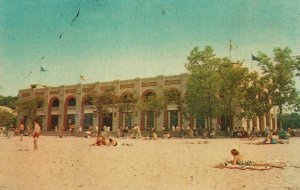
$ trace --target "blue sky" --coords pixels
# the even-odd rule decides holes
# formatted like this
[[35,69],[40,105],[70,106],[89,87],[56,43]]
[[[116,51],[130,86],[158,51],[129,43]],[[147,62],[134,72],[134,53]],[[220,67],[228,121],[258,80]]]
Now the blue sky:
[[[206,45],[211,45],[215,50],[218,56],[229,56],[229,40],[232,39],[234,46],[232,53],[232,59],[244,60],[246,65],[250,67],[251,63],[251,52],[263,51],[271,55],[273,47],[290,47],[295,55],[300,55],[300,1],[296,0],[283,1],[273,0],[189,0],[185,1],[179,0],[149,1],[135,0],[6,0],[0,0],[0,95],[17,95],[19,89],[28,88],[31,83],[42,83],[52,86],[67,84],[76,84],[80,82],[79,75],[87,77],[85,83],[142,77],[179,74],[185,72],[184,64],[191,49],[196,46],[202,48]],[[80,15],[71,26],[71,22],[80,8]],[[40,73],[40,66],[46,68],[47,72]],[[296,85],[300,90],[300,84]]]

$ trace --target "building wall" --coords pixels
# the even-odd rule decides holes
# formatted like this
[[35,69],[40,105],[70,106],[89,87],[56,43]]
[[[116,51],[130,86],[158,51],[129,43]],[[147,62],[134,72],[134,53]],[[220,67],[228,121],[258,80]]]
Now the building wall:
[[[24,89],[19,91],[19,101],[25,100],[37,96],[42,96],[45,100],[45,105],[38,111],[38,115],[42,116],[43,130],[50,130],[51,118],[52,114],[58,115],[58,130],[64,129],[68,123],[67,118],[67,114],[75,114],[75,128],[77,128],[83,124],[84,113],[90,113],[94,109],[90,106],[84,106],[83,102],[88,94],[87,89],[94,85],[97,91],[100,93],[109,86],[114,86],[117,97],[127,92],[135,93],[141,98],[145,92],[152,91],[159,96],[163,95],[163,90],[166,89],[173,88],[177,90],[182,94],[184,94],[186,90],[186,86],[187,74],[180,74],[182,75],[166,76],[160,76],[149,78],[137,78],[129,80],[118,80],[107,82],[98,82],[91,84],[81,84],[64,86],[50,87]],[[120,124],[121,113],[119,113],[117,109],[112,109],[112,130],[116,131]],[[161,130],[161,126],[165,125],[164,113],[163,111],[156,120],[157,130]],[[134,114],[134,123],[141,125],[142,119],[140,110],[138,113]],[[76,102],[76,106],[68,106],[68,102],[71,98],[75,98]],[[55,99],[59,99],[59,107],[51,107],[51,105]],[[97,115],[94,113],[93,124],[95,126],[99,125]],[[24,117],[24,113],[18,113],[18,124]],[[181,125],[186,125],[189,123],[182,118],[180,124]]]
[[[94,85],[96,90],[100,93],[106,88],[113,85],[117,96],[122,96],[123,94],[128,92],[137,94],[140,98],[147,92],[151,91],[160,96],[163,94],[163,90],[168,89],[175,89],[182,95],[186,94],[187,78],[188,75],[185,73],[180,75],[166,76],[160,76],[149,78],[138,78],[127,80],[116,80],[108,82],[98,82],[90,84],[81,84],[64,86],[36,88],[23,89],[19,91],[19,101],[25,100],[37,96],[42,96],[45,100],[45,105],[38,110],[38,115],[42,115],[43,130],[50,130],[51,119],[51,115],[58,115],[58,130],[66,129],[66,125],[68,125],[67,114],[75,114],[75,129],[76,129],[83,125],[84,117],[84,113],[93,113],[93,126],[98,126],[99,122],[97,115],[94,111],[92,106],[85,106],[84,103],[88,94],[87,89]],[[262,119],[261,123],[259,118],[251,122],[251,127],[256,124],[262,131],[266,125],[266,118],[268,119],[268,123],[272,129],[277,129],[276,118],[276,109],[274,108],[265,116]],[[159,116],[156,120],[156,130],[160,131],[162,126],[167,127],[169,121],[168,108],[173,107],[171,105],[164,108]],[[116,108],[111,110],[112,114],[112,130],[115,131],[122,125],[122,114]],[[182,113],[178,112],[179,120],[178,125],[182,127],[189,125],[192,125],[196,122],[192,118],[188,120],[183,117]],[[144,120],[142,111],[138,111],[137,113],[133,113],[134,118],[133,119],[135,123],[144,128],[143,124]],[[236,118],[233,118],[234,126],[247,128],[247,121]],[[76,102],[76,106],[68,106],[68,102],[71,98],[75,98]],[[51,103],[57,98],[59,102],[59,107],[51,107]],[[18,113],[18,124],[24,117],[24,113]],[[220,124],[220,119],[213,119],[213,126],[216,126]]]

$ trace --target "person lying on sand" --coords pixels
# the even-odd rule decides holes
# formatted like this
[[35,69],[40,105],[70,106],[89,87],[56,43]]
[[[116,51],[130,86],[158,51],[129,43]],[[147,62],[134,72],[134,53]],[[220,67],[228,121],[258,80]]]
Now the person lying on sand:
[[100,145],[109,146],[117,146],[118,144],[118,142],[114,139],[112,137],[106,138],[102,135],[100,136],[98,136],[95,143],[88,145],[91,146],[102,146]]
[[107,140],[109,140],[109,145],[116,146],[118,145],[118,142],[114,139],[111,137]]
[[[234,165],[238,165],[253,166],[266,166],[278,168],[284,168],[286,166],[285,163],[282,162],[278,164],[269,163],[261,162],[256,162],[249,160],[245,160],[240,154],[238,150],[232,148],[231,153],[234,159],[231,161],[227,161],[227,163],[230,163]],[[226,166],[226,163],[225,164]]]
[[91,146],[96,146],[107,145],[110,143],[108,142],[107,142],[104,136],[98,136],[95,143],[88,145]]
[[189,142],[186,142],[186,144],[207,144],[208,142],[208,140],[206,140],[204,141]]

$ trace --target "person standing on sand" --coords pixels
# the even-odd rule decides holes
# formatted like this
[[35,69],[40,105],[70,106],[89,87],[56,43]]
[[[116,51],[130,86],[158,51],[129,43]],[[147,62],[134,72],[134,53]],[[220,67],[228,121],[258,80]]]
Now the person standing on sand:
[[22,141],[22,139],[24,132],[25,127],[22,121],[19,126],[19,129],[20,141]]
[[40,135],[41,129],[40,125],[38,123],[36,119],[34,122],[34,130],[32,134],[34,141],[34,150],[38,150],[37,142]]

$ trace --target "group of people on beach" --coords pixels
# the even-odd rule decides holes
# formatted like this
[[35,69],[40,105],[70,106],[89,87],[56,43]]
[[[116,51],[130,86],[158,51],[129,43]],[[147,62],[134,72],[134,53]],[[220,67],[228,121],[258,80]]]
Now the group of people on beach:
[[[255,167],[259,166],[261,167],[278,168],[283,168],[287,165],[286,164],[282,162],[277,163],[259,162],[254,161],[250,160],[244,158],[237,149],[232,149],[231,152],[232,157],[233,155],[233,160],[227,160],[223,163],[213,166],[216,168],[226,168],[230,166],[228,165],[239,166]],[[100,134],[96,139],[95,143],[90,144],[89,146],[107,147],[112,146],[116,146],[119,144],[114,138],[110,136],[105,136],[104,134]],[[34,147],[34,151],[38,150],[38,139],[40,135],[41,131],[41,128],[37,120],[34,120],[34,129],[31,135],[33,137]],[[279,138],[277,132],[275,131],[267,135],[266,139],[262,142],[260,143],[271,143],[269,144],[283,143]],[[25,128],[24,124],[22,121],[19,126],[19,129],[20,141],[22,141]],[[141,137],[141,133],[138,126],[136,124],[134,128],[133,127],[134,133],[134,137]],[[143,138],[146,140],[155,140],[158,138],[155,132],[153,132],[151,136],[147,136]],[[185,143],[192,144],[207,144],[208,142],[207,140],[203,142],[202,141],[192,142],[187,142]],[[123,143],[122,145],[132,146],[133,145]],[[166,133],[169,135],[164,138],[170,138],[169,133]]]
[[[38,138],[40,137],[41,129],[41,128],[37,120],[34,120],[34,126],[33,131],[30,136],[34,137],[33,138],[34,147],[34,151],[37,151],[38,149]],[[18,129],[18,132],[20,136],[20,141],[24,140],[23,139],[23,136],[25,132],[25,126],[23,122],[21,122]]]
[[273,132],[269,134],[268,133],[264,141],[256,143],[259,144],[282,144],[286,143],[289,144],[289,141],[285,141],[280,138],[277,131],[275,131]]
[[110,136],[108,137],[103,136],[105,135],[100,135],[96,138],[96,142],[92,144],[88,145],[91,146],[117,146],[118,144],[118,143],[115,139]]

